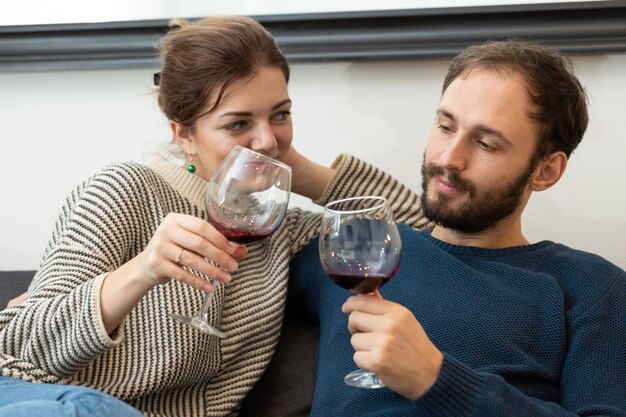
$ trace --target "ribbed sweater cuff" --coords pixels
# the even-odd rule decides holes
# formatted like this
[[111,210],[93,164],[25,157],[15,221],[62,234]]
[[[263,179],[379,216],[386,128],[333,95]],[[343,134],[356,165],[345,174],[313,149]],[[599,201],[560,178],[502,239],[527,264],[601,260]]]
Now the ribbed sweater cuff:
[[100,342],[105,346],[109,348],[117,346],[124,340],[124,328],[126,320],[125,318],[109,336],[104,325],[100,303],[102,286],[109,273],[108,272],[100,275],[94,279],[94,284],[92,297],[92,301],[95,305],[94,312],[94,323]]
[[483,377],[463,364],[448,356],[444,355],[444,359],[440,374],[435,383],[427,393],[414,403],[431,415],[439,417],[456,417],[471,416],[474,408],[478,399],[482,394],[485,385],[485,381]]

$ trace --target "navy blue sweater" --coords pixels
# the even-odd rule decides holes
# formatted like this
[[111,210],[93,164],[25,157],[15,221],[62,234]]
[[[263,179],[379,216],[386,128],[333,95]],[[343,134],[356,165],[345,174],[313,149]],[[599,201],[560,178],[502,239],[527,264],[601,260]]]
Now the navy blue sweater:
[[320,322],[320,339],[318,349],[318,366],[312,416],[516,416],[626,416],[626,272],[600,257],[548,241],[526,246],[494,250],[450,245],[432,237],[430,231],[418,232],[406,226],[400,226],[403,244],[403,258],[397,275],[381,289],[382,297],[411,309],[435,345],[444,353],[444,363],[436,384],[418,401],[410,401],[388,389],[364,390],[345,386],[342,377],[355,369],[346,316],[340,307],[351,294],[333,283],[325,274],[319,262],[317,239],[309,243],[292,261],[289,295],[291,303],[300,305],[306,318]]

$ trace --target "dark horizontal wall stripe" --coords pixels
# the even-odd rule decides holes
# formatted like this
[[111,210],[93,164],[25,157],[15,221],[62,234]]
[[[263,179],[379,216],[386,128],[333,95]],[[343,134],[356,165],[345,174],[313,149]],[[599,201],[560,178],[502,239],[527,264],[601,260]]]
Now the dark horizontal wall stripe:
[[[535,39],[569,53],[607,53],[626,52],[626,0],[450,8],[260,16],[254,17],[273,33],[292,62],[315,61],[392,59],[449,57],[457,53],[469,44],[491,39],[518,37]],[[0,26],[0,71],[135,68],[158,66],[156,47],[167,28],[167,20],[142,21],[100,23],[21,26]]]

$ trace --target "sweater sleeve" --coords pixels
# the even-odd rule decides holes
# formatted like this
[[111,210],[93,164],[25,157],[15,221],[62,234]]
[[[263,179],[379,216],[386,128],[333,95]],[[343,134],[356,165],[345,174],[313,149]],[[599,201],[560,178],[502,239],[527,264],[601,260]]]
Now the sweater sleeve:
[[521,417],[564,416],[626,416],[626,339],[624,328],[626,321],[626,277],[623,271],[601,300],[588,309],[569,326],[570,340],[560,381],[560,400],[558,404],[539,400],[526,395],[511,385],[502,376],[481,372],[477,372],[451,357],[444,355],[444,362],[438,380],[426,394],[415,402],[419,409],[433,416],[468,416],[483,417],[508,415]]
[[[135,233],[133,221],[137,221],[131,213],[143,213],[137,203],[144,198],[138,196],[143,193],[125,182],[124,175],[119,169],[105,169],[72,192],[62,210],[40,267],[29,289],[27,298],[23,304],[0,312],[0,368],[22,369],[24,378],[30,373],[33,377],[42,370],[50,375],[62,378],[75,373],[107,350],[120,344],[123,338],[123,323],[118,328],[113,338],[108,335],[103,324],[100,308],[100,287],[106,275],[127,261]],[[131,193],[138,198],[130,198]]]
[[424,215],[421,205],[420,196],[382,170],[351,155],[342,154],[333,162],[332,167],[336,169],[336,173],[323,194],[315,203],[322,206],[331,201],[343,198],[373,195],[386,197],[389,202],[395,219],[398,223],[404,223],[415,229],[421,230],[431,226]]
[[[347,154],[341,154],[331,166],[337,171],[320,198],[313,202],[319,205],[338,199],[359,196],[376,195],[386,197],[390,203],[395,220],[399,223],[404,223],[415,229],[422,229],[431,227],[421,208],[420,197],[390,175],[374,166]],[[295,209],[290,212],[286,220],[290,231],[291,253],[295,254],[306,244],[318,234],[321,220],[321,214]]]

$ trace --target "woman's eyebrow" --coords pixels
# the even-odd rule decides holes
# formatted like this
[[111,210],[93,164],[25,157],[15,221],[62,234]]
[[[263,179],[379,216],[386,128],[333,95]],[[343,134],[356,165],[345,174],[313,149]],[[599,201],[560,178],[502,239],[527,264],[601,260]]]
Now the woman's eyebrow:
[[[239,111],[234,111],[230,112],[224,113],[217,117],[223,118],[221,117],[229,117],[236,116],[240,117],[244,116],[251,116],[252,114],[251,112]],[[275,110],[279,108],[288,103],[291,103],[291,99],[287,98],[287,99],[281,101],[273,106],[271,110]]]

